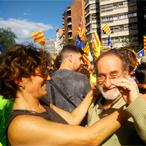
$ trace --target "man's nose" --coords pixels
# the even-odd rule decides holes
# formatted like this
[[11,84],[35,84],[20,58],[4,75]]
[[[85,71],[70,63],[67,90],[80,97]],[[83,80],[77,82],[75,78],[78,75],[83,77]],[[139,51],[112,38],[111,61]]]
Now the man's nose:
[[109,77],[106,77],[106,78],[103,84],[104,84],[105,87],[108,88],[111,86],[111,81]]

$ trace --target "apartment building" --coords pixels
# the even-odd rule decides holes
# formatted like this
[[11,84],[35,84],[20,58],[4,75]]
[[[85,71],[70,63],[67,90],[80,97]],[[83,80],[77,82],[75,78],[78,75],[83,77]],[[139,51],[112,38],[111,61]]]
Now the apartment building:
[[54,39],[50,39],[49,37],[49,39],[45,41],[45,45],[44,46],[40,45],[37,47],[43,49],[49,53],[51,54],[55,54],[55,40]]
[[62,50],[64,43],[64,29],[60,27],[59,26],[56,30],[56,41],[55,54],[57,54]]
[[[99,0],[100,12],[100,17],[101,27],[105,25],[107,22],[111,29],[111,31],[112,31],[110,35],[112,42],[113,48],[116,48],[123,47],[122,45],[123,43],[121,42],[130,35],[132,36],[133,42],[133,46],[137,46],[138,44],[138,15],[137,11],[138,9],[137,4],[137,0]],[[108,48],[107,44],[108,40],[108,35],[103,31],[101,31],[101,38],[103,49],[107,49]]]
[[70,40],[76,38],[77,34],[77,30],[80,22],[81,17],[82,17],[84,25],[84,30],[85,28],[85,15],[84,4],[84,0],[75,0],[71,6],[66,7],[66,9],[62,15],[63,22],[62,23],[64,26],[65,40]]
[[84,4],[85,13],[86,25],[86,37],[87,37],[91,39],[90,44],[93,41],[95,29],[96,29],[99,36],[100,36],[100,15],[99,11],[100,13],[99,4],[99,0],[84,0],[85,3]]
[[69,40],[72,39],[72,27],[71,14],[71,7],[69,6],[67,7],[66,8],[66,9],[62,15],[63,22],[62,23],[64,26],[64,28],[65,40]]

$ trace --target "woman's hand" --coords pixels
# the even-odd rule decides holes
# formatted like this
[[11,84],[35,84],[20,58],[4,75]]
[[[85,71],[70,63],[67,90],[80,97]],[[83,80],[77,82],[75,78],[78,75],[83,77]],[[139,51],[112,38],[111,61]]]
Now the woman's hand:
[[130,104],[138,97],[139,93],[137,87],[138,86],[134,83],[130,81],[125,78],[121,78],[117,79],[113,81],[111,81],[113,85],[114,85],[118,88],[121,93],[123,98],[127,104]]

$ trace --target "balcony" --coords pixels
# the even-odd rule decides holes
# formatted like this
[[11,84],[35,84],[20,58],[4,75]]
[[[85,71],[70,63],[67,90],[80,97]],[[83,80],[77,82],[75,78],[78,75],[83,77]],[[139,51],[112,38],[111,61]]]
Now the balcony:
[[67,25],[72,25],[72,23],[73,22],[69,21],[68,20]]
[[68,31],[68,33],[72,32],[72,29],[69,28]]
[[71,18],[71,14],[67,14],[67,18]]
[[64,21],[62,21],[62,25],[64,25]]
[[62,14],[62,19],[64,19],[64,14]]
[[67,7],[66,9],[67,11],[71,11],[71,7]]

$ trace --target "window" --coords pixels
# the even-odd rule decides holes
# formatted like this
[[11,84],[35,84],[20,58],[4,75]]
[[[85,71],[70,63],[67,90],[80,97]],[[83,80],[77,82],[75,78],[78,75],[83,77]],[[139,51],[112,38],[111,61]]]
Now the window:
[[124,25],[120,26],[120,30],[124,30],[124,26],[122,26]]
[[106,39],[102,39],[102,43],[107,43],[109,41]]
[[94,10],[98,9],[98,4],[94,4],[90,5],[90,10]]
[[124,19],[128,17],[129,16],[125,13],[126,14],[121,14],[119,15],[119,19]]
[[117,4],[113,4],[113,9],[117,8]]
[[85,16],[89,11],[89,5],[85,10]]
[[136,35],[137,36],[133,36],[132,39],[133,41],[137,41],[138,40],[138,36]]
[[99,13],[95,13],[93,14],[92,15],[92,20],[99,20]]
[[89,15],[87,18],[86,16],[86,23],[89,23],[90,19]]
[[106,5],[101,7],[101,12],[104,12],[113,11],[113,5]]
[[128,2],[128,6],[132,6],[136,5],[136,0],[129,0]]
[[114,15],[113,18],[113,20],[117,20],[118,19],[117,15]]
[[103,17],[102,20],[102,22],[112,22],[113,20],[113,16],[106,16],[108,17]]
[[137,29],[137,23],[132,23],[130,24],[129,25],[129,29],[133,30],[136,29]]
[[124,25],[124,30],[128,30],[129,28],[129,26],[128,25]]
[[118,27],[114,27],[113,29],[113,33],[114,32],[118,31]]
[[114,42],[118,42],[119,41],[117,36],[116,38],[112,38],[111,41]]
[[123,7],[123,3],[121,3],[120,2],[119,7]]

